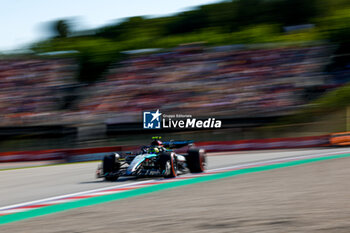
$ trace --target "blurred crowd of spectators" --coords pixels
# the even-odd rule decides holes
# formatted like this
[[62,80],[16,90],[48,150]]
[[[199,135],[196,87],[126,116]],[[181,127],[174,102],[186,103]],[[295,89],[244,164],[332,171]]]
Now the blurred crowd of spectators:
[[0,60],[0,109],[1,125],[27,124],[72,123],[91,121],[103,121],[113,118],[120,122],[137,121],[141,119],[142,111],[159,109],[166,114],[190,114],[197,117],[245,117],[250,116],[283,114],[304,105],[303,89],[314,86],[326,86],[328,81],[327,76],[322,71],[329,60],[329,46],[293,47],[265,49],[239,48],[231,46],[211,47],[206,47],[199,45],[177,47],[170,51],[139,55],[134,55],[111,68],[103,80],[91,85],[79,87],[79,96],[74,108],[67,107],[67,98],[70,94],[71,88],[78,84],[74,80],[77,67],[73,60],[65,59],[12,59]]
[[329,48],[322,46],[265,49],[239,49],[228,46],[206,48],[199,46],[183,46],[169,52],[134,56],[111,69],[105,80],[91,87],[90,92],[94,93],[93,98],[82,100],[80,108],[100,114],[108,113],[111,117],[116,116],[126,121],[141,118],[141,111],[161,109],[163,113],[169,114],[173,113],[186,114],[202,117],[245,117],[249,116],[282,114],[295,109],[304,104],[303,91],[306,87],[324,85],[328,82],[326,76],[321,72],[328,60]]
[[11,59],[0,59],[0,126],[37,123],[38,124],[45,124],[46,119],[55,118],[60,114],[64,100],[70,85],[75,85],[74,78],[74,74],[77,66],[71,60],[53,59],[15,58]]

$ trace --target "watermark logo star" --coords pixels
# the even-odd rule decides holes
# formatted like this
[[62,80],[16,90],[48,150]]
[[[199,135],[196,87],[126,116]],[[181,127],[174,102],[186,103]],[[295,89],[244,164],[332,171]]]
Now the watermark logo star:
[[163,115],[161,114],[163,113],[159,113],[159,109],[158,108],[156,112],[151,114],[153,117],[151,121],[152,122],[155,120],[159,121],[159,116]]

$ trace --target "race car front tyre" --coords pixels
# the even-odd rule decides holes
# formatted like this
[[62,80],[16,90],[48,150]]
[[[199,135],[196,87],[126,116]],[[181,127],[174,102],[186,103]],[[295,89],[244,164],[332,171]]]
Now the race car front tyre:
[[103,175],[105,178],[105,180],[112,181],[114,181],[118,179],[119,177],[118,172],[120,168],[120,164],[121,163],[117,162],[116,163],[115,154],[112,154],[104,156],[103,163]]
[[188,151],[188,156],[187,154],[186,159],[187,165],[191,173],[198,173],[203,172],[205,171],[206,163],[206,157],[204,149],[192,148],[191,147]]
[[177,162],[174,154],[173,153],[165,152],[160,155],[160,166],[163,173],[164,178],[172,178],[177,176]]

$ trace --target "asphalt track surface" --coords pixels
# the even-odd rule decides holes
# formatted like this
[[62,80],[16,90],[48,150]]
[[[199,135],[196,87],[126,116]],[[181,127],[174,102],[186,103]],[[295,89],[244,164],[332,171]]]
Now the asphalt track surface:
[[[142,179],[123,178],[116,182],[106,182],[101,179],[95,179],[95,171],[99,162],[93,162],[91,163],[83,163],[43,167],[29,168],[14,170],[8,170],[0,171],[0,207],[38,200],[58,196],[81,192],[95,189],[141,181]],[[315,155],[328,153],[333,154],[350,152],[350,149],[338,148],[340,149],[321,149],[278,150],[252,151],[209,154],[208,159],[208,169],[212,169],[225,167],[253,162],[264,161],[275,159],[309,155]]]
[[[349,233],[350,228],[350,188],[349,184],[350,174],[348,168],[350,164],[350,157],[326,160],[318,162],[249,174],[179,187],[126,199],[80,208],[7,224],[0,226],[0,231],[5,233],[20,232],[34,233],[41,232],[50,233],[77,232],[211,232],[306,232]],[[324,150],[312,149],[313,150],[264,151],[260,152],[232,153],[228,155],[217,155],[209,157],[212,162],[211,167],[222,167],[222,160],[231,161],[231,157],[236,158],[231,165],[264,160],[285,157],[309,155],[327,155],[350,152],[348,149],[328,149]],[[124,182],[136,182],[131,180]]]

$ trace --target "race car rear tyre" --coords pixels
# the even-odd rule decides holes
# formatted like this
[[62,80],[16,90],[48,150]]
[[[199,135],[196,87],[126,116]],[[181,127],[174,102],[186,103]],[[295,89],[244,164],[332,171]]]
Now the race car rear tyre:
[[187,154],[186,159],[187,165],[191,173],[198,173],[203,172],[205,171],[206,163],[206,155],[204,150],[202,149],[194,148],[190,148],[188,151],[188,156]]
[[119,177],[119,175],[117,175],[117,171],[118,172],[120,168],[120,164],[121,163],[117,162],[116,163],[115,154],[112,154],[104,156],[103,161],[103,174],[105,178],[105,180],[112,181],[114,181],[118,179]]
[[177,162],[174,154],[173,153],[165,152],[160,155],[160,165],[161,169],[163,172],[163,176],[166,178],[173,178],[177,176]]

